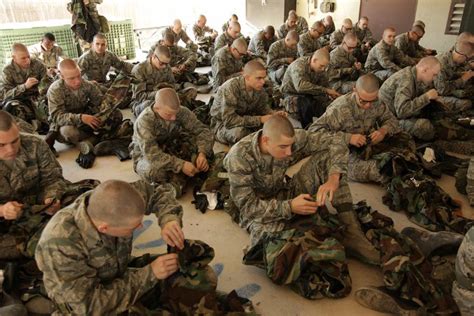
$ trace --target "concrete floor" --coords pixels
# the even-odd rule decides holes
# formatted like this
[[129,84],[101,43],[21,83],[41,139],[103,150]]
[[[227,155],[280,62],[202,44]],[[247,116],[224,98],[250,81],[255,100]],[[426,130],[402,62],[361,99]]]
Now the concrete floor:
[[[230,217],[223,211],[208,211],[204,214],[194,208],[191,189],[179,200],[184,210],[184,231],[186,238],[203,240],[215,249],[215,257],[211,264],[219,276],[218,289],[226,292],[236,288],[240,295],[251,298],[259,314],[266,315],[363,315],[383,315],[360,306],[353,297],[354,290],[362,286],[373,285],[383,285],[382,276],[380,269],[349,259],[349,268],[353,283],[353,291],[348,297],[341,299],[324,299],[313,301],[302,298],[287,288],[273,284],[265,275],[263,270],[242,264],[243,249],[249,242],[249,235],[232,221]],[[91,178],[103,181],[110,179],[118,179],[131,182],[139,179],[133,170],[131,161],[121,162],[113,156],[97,158],[92,169],[82,169],[74,162],[78,154],[77,149],[60,144],[56,144],[56,148],[60,154],[59,160],[63,168],[65,178],[71,181],[76,181],[86,178]],[[381,198],[385,190],[379,186],[371,184],[350,183],[354,202],[366,199],[370,206],[393,218],[397,230],[409,226],[417,227],[409,221],[405,214],[391,211],[383,204]],[[140,255],[146,253],[162,253],[166,251],[155,216],[147,216],[144,220],[144,229],[136,232],[134,246],[133,255]],[[453,198],[462,203],[463,215],[474,219],[474,209],[470,207],[465,196],[458,193],[454,187],[454,178],[445,176],[438,182]],[[199,95],[198,98],[207,101],[211,95]],[[125,109],[124,117],[132,118],[131,112]]]

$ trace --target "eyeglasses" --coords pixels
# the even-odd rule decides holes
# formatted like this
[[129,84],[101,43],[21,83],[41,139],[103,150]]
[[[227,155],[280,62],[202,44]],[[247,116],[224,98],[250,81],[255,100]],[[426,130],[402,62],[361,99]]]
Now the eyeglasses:
[[158,55],[154,54],[153,53],[153,57],[157,59],[160,65],[165,65],[165,66],[169,64],[169,62],[164,62],[159,59]]
[[456,50],[456,48],[454,48],[454,51],[458,54],[466,58],[466,61],[470,61],[469,60],[473,58],[471,56],[471,58],[465,54],[462,53]]
[[346,47],[350,50],[353,50],[357,48],[357,45],[352,47],[353,46],[348,46],[348,44],[344,41],[343,40],[343,44],[347,46]]
[[352,27],[348,28],[344,26],[343,27],[345,31],[352,31],[353,28]]
[[359,104],[362,105],[366,105],[370,103],[370,104],[374,103],[378,101],[378,97],[373,100],[365,100],[361,98],[358,92],[356,92]]
[[248,52],[242,53],[238,50],[238,49],[234,48],[234,50],[238,53],[240,57],[242,57],[248,54],[246,53]]

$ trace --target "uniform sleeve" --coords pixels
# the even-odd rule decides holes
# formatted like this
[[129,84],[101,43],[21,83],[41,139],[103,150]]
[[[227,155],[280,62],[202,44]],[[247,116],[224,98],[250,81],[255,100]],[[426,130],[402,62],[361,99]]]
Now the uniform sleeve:
[[282,24],[278,29],[277,32],[278,38],[281,39],[285,38],[284,29],[285,29],[284,25],[286,24]]
[[42,139],[39,143],[39,146],[37,156],[37,161],[39,162],[40,174],[40,188],[42,189],[42,193],[40,196],[42,202],[47,198],[51,198],[60,199],[65,192],[66,184],[63,177],[62,173],[62,169],[60,165],[51,151],[45,142]]
[[186,49],[182,47],[178,47],[178,53],[177,53],[182,61],[183,62],[180,63],[185,65],[187,69],[191,69],[194,70],[196,66],[197,60],[197,54],[188,49]]
[[261,126],[260,116],[250,115],[240,115],[236,113],[236,109],[239,101],[235,95],[236,91],[227,91],[227,89],[219,89],[218,94],[221,94],[218,97],[222,98],[221,107],[221,111],[222,119],[224,126],[228,129],[239,127],[245,127],[252,128]]
[[340,67],[340,65],[344,63],[343,62],[338,54],[332,54],[329,66],[328,72],[328,76],[330,80],[340,80],[345,76],[351,76],[356,71],[354,67]]
[[140,150],[146,160],[153,163],[153,167],[157,169],[161,169],[165,171],[171,171],[175,173],[181,172],[183,165],[185,161],[175,156],[165,153],[159,146],[156,141],[155,135],[154,124],[145,116],[141,116],[135,121],[134,128],[134,135],[140,148]]
[[13,78],[9,72],[7,71],[6,67],[5,67],[0,78],[0,100],[4,100],[13,99],[21,95],[27,91],[26,87],[24,83],[18,85],[14,82]]
[[376,50],[377,48],[377,60],[382,67],[382,68],[391,70],[396,71],[400,70],[401,68],[397,65],[391,61],[390,57],[387,51],[380,46],[381,47],[375,47]]
[[122,276],[105,283],[100,282],[97,276],[97,271],[87,263],[90,259],[79,243],[71,236],[70,238],[52,238],[47,242],[38,244],[35,255],[39,269],[43,272],[45,286],[49,296],[57,305],[67,306],[71,313],[75,315],[110,315],[125,312],[133,305],[137,303],[144,294],[160,282],[154,275],[150,265],[140,268],[128,268]]
[[337,36],[338,33],[337,32],[333,32],[330,37],[329,45],[331,49],[335,49],[339,44]]
[[238,208],[243,217],[248,218],[255,218],[264,223],[270,223],[290,219],[292,216],[290,200],[268,199],[259,198],[251,185],[255,182],[254,177],[255,172],[249,162],[235,154],[225,158],[225,167],[229,174],[230,192],[232,199]]
[[279,58],[279,46],[275,46],[271,45],[267,57],[267,64],[268,68],[272,69],[276,69],[283,65],[287,65],[288,63],[288,59],[287,57],[283,57]]
[[175,198],[176,194],[175,190],[171,184],[166,183],[155,186],[149,184],[141,180],[131,183],[131,185],[140,192],[146,203],[146,215],[153,213],[157,217],[160,227],[162,227],[167,223],[171,221],[177,221],[182,227],[182,222],[183,208]]
[[223,59],[219,56],[215,55],[213,58],[214,62],[212,62],[212,72],[214,79],[214,86],[216,87],[220,86],[226,81],[231,78],[234,74],[228,75],[227,76],[227,71],[225,63]]
[[267,57],[267,53],[265,50],[264,43],[262,39],[260,38],[256,38],[255,41],[256,45],[255,51],[256,49],[256,55],[262,57],[262,58],[266,58]]
[[346,116],[334,106],[329,106],[325,113],[315,121],[312,124],[308,129],[308,131],[313,132],[328,133],[341,132],[344,136],[344,141],[346,145],[349,145],[352,134],[351,133],[347,133],[343,131],[344,127],[344,122],[349,118]]
[[111,55],[112,57],[112,67],[120,71],[122,71],[128,74],[130,74],[132,70],[133,66],[133,64],[127,62],[122,60],[116,55],[112,53]]
[[439,73],[435,78],[434,82],[434,86],[437,90],[440,95],[444,96],[451,95],[454,90],[459,89],[463,87],[464,83],[461,78],[454,80],[451,77],[449,69],[446,68],[448,67],[443,67],[442,63],[441,69]]
[[337,174],[347,174],[347,169],[349,153],[348,147],[346,142],[347,134],[342,132],[332,132],[330,133],[321,131],[319,132],[308,133],[307,138],[307,142],[306,146],[308,151],[308,155],[328,155],[327,163],[329,164],[326,167],[328,171],[328,175]]
[[302,71],[296,71],[292,73],[292,78],[294,86],[297,92],[297,93],[306,94],[317,95],[326,94],[326,87],[321,86],[313,84],[305,75]]
[[147,91],[146,74],[136,65],[132,70],[132,75],[137,79],[133,81],[132,82],[132,86],[133,100],[136,102],[142,102],[146,100],[151,100],[155,99],[156,91]]
[[48,101],[48,105],[51,121],[56,123],[57,125],[62,126],[69,125],[78,126],[82,123],[81,118],[81,114],[69,113],[66,110],[66,106],[64,96],[59,86],[53,84],[48,90],[47,95]]
[[385,104],[381,103],[375,106],[382,108],[381,113],[379,120],[379,126],[380,126],[386,130],[387,130],[388,134],[389,135],[393,135],[401,131],[398,122],[398,121],[394,115]]
[[183,29],[180,33],[180,38],[183,42],[187,44],[189,40],[190,41],[191,41],[190,37],[187,34]]
[[406,81],[402,81],[399,86],[395,93],[395,97],[393,103],[394,108],[398,119],[406,119],[418,114],[429,102],[429,98],[425,93],[417,97],[413,97],[413,90],[414,88],[411,83]]
[[183,118],[184,128],[190,132],[194,136],[196,140],[197,146],[199,152],[205,154],[208,158],[212,156],[213,151],[214,139],[213,135],[211,131],[205,124],[198,120],[195,114],[188,109],[182,107],[180,111],[183,111]]

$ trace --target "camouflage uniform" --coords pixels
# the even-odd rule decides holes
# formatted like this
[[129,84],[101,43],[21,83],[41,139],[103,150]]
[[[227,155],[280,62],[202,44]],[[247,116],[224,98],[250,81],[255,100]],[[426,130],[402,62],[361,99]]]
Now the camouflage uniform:
[[311,57],[300,57],[289,66],[285,74],[281,87],[281,91],[285,97],[283,101],[286,111],[292,114],[296,114],[298,118],[304,127],[312,122],[313,117],[319,117],[325,110],[330,101],[325,91],[329,85],[326,72],[314,72],[310,67],[310,63]]
[[[319,213],[305,218],[310,221],[308,232],[291,226],[292,222],[301,217],[292,213],[290,204],[291,199],[302,193],[315,194],[319,186],[325,182],[329,174],[342,173],[340,188],[335,193],[333,204],[337,209],[344,205],[351,205],[352,199],[345,177],[347,165],[348,150],[341,135],[326,133],[312,133],[302,130],[295,130],[295,142],[292,147],[292,157],[282,160],[277,160],[270,156],[262,153],[259,147],[261,130],[244,138],[231,148],[224,160],[224,165],[229,175],[231,198],[240,212],[240,225],[250,233],[251,247],[244,259],[245,264],[255,264],[266,269],[267,274],[276,284],[286,284],[292,286],[295,291],[308,298],[314,299],[321,296],[338,297],[347,295],[350,290],[351,283],[347,273],[347,267],[342,245],[332,236],[315,237],[315,232],[328,230],[317,230],[320,225],[337,229],[341,225],[333,215]],[[309,254],[295,255],[295,262],[284,261],[277,254],[286,252],[281,249],[295,245],[306,244]],[[333,291],[322,285],[321,276],[327,268],[339,276],[334,278],[335,282],[340,281],[338,289]],[[311,157],[303,164],[300,170],[291,180],[285,176],[288,167],[307,156]],[[296,268],[306,266],[311,267],[316,261],[321,263],[321,270],[300,271]],[[316,260],[302,264],[306,255],[314,256]],[[266,260],[251,259],[257,254],[262,252]],[[329,255],[323,254],[320,250],[329,248],[334,251]],[[299,279],[300,274],[305,280]],[[316,238],[320,242],[313,242]]]
[[[91,221],[87,213],[87,206],[92,190],[80,196],[74,203],[58,212],[46,227],[39,242],[35,255],[39,269],[43,272],[46,291],[56,307],[55,315],[77,314],[92,315],[119,314],[128,310],[134,305],[140,302],[142,298],[147,292],[155,290],[163,281],[159,281],[154,275],[150,263],[138,268],[130,268],[132,245],[132,236],[119,238],[99,233]],[[154,188],[140,180],[132,184],[141,194],[146,202],[146,214],[154,212],[161,227],[171,221],[177,221],[181,224],[182,208],[174,198],[174,190],[169,184]],[[159,295],[159,289],[155,294],[156,299]]]
[[81,69],[82,74],[84,78],[90,81],[95,81],[100,84],[103,85],[107,83],[107,75],[111,68],[112,67],[119,71],[123,71],[127,73],[130,73],[133,67],[133,65],[124,61],[120,60],[115,54],[109,51],[105,52],[104,56],[100,56],[92,50],[89,50],[82,55],[77,61],[78,65]]
[[455,266],[456,279],[453,283],[452,292],[453,297],[457,304],[462,316],[472,315],[474,308],[474,234],[474,227],[472,227],[466,234],[464,239],[458,251]]
[[422,82],[417,81],[416,76],[416,69],[413,65],[412,67],[407,67],[396,73],[383,83],[379,91],[379,98],[399,120],[400,127],[409,134],[423,140],[429,140],[434,137],[435,131],[433,124],[427,119],[420,117],[422,109],[428,105],[430,101],[425,93],[427,88]]
[[42,61],[46,68],[52,68],[57,69],[60,59],[64,58],[65,56],[64,52],[63,52],[62,48],[55,44],[51,50],[47,51],[43,48],[41,43],[39,43],[28,47],[28,49],[32,58],[36,58]]
[[351,92],[354,86],[356,81],[364,72],[363,70],[357,70],[353,64],[357,61],[353,54],[345,51],[343,47],[340,45],[330,52],[330,61],[327,72],[328,74],[330,87],[341,93],[347,93]]
[[225,31],[217,37],[214,46],[214,51],[217,52],[220,48],[232,45],[234,38],[230,37],[227,32],[228,31]]
[[412,61],[412,64],[415,64],[417,59],[424,57],[424,50],[420,50],[418,44],[417,46],[417,42],[414,42],[409,39],[408,32],[397,35],[395,41],[395,46],[407,57]]
[[181,39],[185,45],[189,41],[191,41],[190,37],[189,37],[185,31],[186,30],[181,29],[181,31],[177,34],[173,31],[173,27],[171,26],[169,26],[162,31],[162,36],[164,37],[165,34],[168,33],[172,34],[174,37],[174,44],[178,44]]
[[261,127],[260,116],[272,113],[272,111],[268,105],[268,96],[264,88],[260,91],[253,90],[250,92],[246,90],[245,80],[243,75],[229,80],[220,87],[212,105],[210,113],[212,117],[211,127],[212,127],[216,138],[219,142],[232,145],[247,135],[253,133]]
[[293,58],[293,61],[296,60],[298,54],[297,49],[289,48],[285,45],[285,40],[284,38],[277,41],[270,46],[269,51],[267,57],[267,67],[269,72],[268,74],[271,80],[279,85],[282,81],[286,70],[287,70],[289,63],[287,59],[289,58]]
[[136,79],[132,84],[132,91],[133,95],[131,104],[133,113],[138,117],[138,116],[145,107],[154,103],[156,93],[160,88],[167,87],[174,87],[175,79],[170,66],[168,65],[162,69],[158,69],[153,66],[149,57],[146,60],[134,66],[132,70],[132,74]]
[[353,27],[352,32],[356,35],[358,40],[360,44],[371,43],[371,45],[375,44],[376,43],[373,38],[372,32],[371,31],[368,27],[364,30],[359,27],[357,22]]
[[[340,97],[333,101],[324,114],[320,117],[310,126],[309,131],[333,132],[343,132],[345,142],[349,147],[352,134],[358,134],[367,135],[376,130],[383,127],[387,130],[387,135],[385,141],[396,134],[400,131],[397,120],[390,111],[383,103],[379,102],[374,103],[369,109],[364,110],[357,104],[356,97],[352,92]],[[380,172],[377,160],[373,159],[365,160],[359,158],[354,151],[349,155],[348,178],[353,181],[364,182],[372,181],[382,183],[387,180]]]
[[230,47],[226,46],[216,51],[216,52],[211,61],[212,67],[213,82],[213,86],[214,92],[217,92],[217,89],[225,82],[229,79],[238,76],[242,70],[243,66],[242,61],[235,58],[230,51]]
[[472,101],[468,99],[466,93],[471,89],[471,95],[474,88],[473,84],[462,80],[461,77],[462,73],[466,70],[466,64],[457,64],[453,61],[452,54],[452,50],[441,54],[437,55],[438,60],[440,61],[441,67],[440,73],[435,77],[434,86],[437,90],[440,96],[439,100],[444,104],[452,111],[460,111],[468,109],[472,106]]
[[[42,80],[47,79],[46,68],[40,60],[32,58],[31,63],[28,69],[22,69],[12,61],[3,68],[2,74],[0,80],[0,98],[3,102],[3,109],[9,112],[13,115],[20,118],[29,123],[35,120],[44,121],[47,116],[47,110],[40,99],[42,91],[39,90],[39,86]],[[29,77],[35,77],[40,83],[28,89],[25,88],[25,83]]]
[[16,201],[24,204],[22,217],[14,221],[0,220],[0,227],[2,232],[0,246],[0,259],[17,259],[23,256],[32,257],[42,229],[50,217],[43,213],[36,213],[32,211],[31,206],[44,204],[46,198],[61,199],[66,189],[66,183],[62,175],[61,167],[45,142],[35,135],[20,133],[20,148],[17,156],[10,166],[8,162],[0,160],[0,205],[12,201]]
[[337,46],[341,45],[342,42],[345,35],[342,30],[339,30],[335,31],[331,34],[330,39],[329,45],[331,50],[335,49]]
[[185,72],[193,72],[196,67],[197,57],[196,53],[189,49],[181,47],[175,44],[171,47],[168,47],[171,55],[171,60],[169,66],[173,67],[177,66],[181,64],[184,64],[186,68]]
[[143,111],[134,123],[134,129],[133,140],[131,146],[134,169],[136,173],[149,183],[163,183],[170,182],[175,186],[177,195],[180,196],[188,178],[181,170],[185,161],[194,162],[197,154],[201,153],[205,154],[208,159],[212,156],[213,140],[213,136],[209,128],[199,121],[193,113],[185,107],[181,107],[174,121],[167,122],[152,110],[154,109],[150,106]]
[[300,35],[306,32],[308,32],[309,27],[308,26],[307,20],[303,17],[298,15],[296,25],[296,30],[298,33]]
[[193,33],[195,38],[197,42],[200,42],[208,40],[211,37],[206,36],[206,33],[213,33],[214,31],[215,30],[206,25],[202,29],[199,25],[195,24],[193,26]]
[[284,39],[288,33],[288,32],[292,30],[296,30],[296,27],[290,29],[286,23],[284,23],[276,30],[279,39]]
[[108,132],[114,133],[122,121],[122,115],[120,111],[115,109],[103,123],[99,130],[95,131],[89,126],[83,123],[81,119],[81,114],[86,114],[95,115],[104,110],[109,109],[112,104],[103,104],[104,96],[97,85],[87,80],[83,79],[80,88],[76,91],[69,89],[63,80],[59,79],[53,83],[47,93],[50,117],[50,129],[59,132],[58,141],[75,144],[87,138],[93,143],[111,138]]
[[310,56],[317,50],[322,47],[321,46],[319,40],[320,39],[314,39],[311,35],[309,31],[301,35],[297,46],[298,52],[298,56],[301,57],[306,56]]
[[396,72],[409,64],[406,59],[398,48],[394,45],[390,46],[382,40],[374,46],[369,52],[367,59],[365,63],[365,69],[369,72],[373,73],[382,81],[384,81]]
[[[321,46],[325,46],[329,44],[329,40],[331,35],[335,30],[335,26],[333,22],[330,26],[325,26],[325,30],[319,40],[321,44]],[[324,24],[324,18],[319,21]]]
[[270,39],[267,39],[264,35],[264,31],[259,31],[258,33],[253,36],[250,42],[247,50],[256,56],[266,60],[269,49],[272,44],[278,40],[276,36]]

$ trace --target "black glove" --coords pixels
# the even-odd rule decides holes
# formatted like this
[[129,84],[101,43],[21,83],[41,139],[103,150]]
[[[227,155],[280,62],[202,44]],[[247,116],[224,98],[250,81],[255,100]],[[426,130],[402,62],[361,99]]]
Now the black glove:
[[96,156],[91,152],[87,154],[84,154],[80,153],[78,157],[76,159],[76,163],[80,164],[78,165],[85,169],[91,168],[95,160]]
[[207,210],[208,205],[209,205],[206,195],[202,194],[199,194],[199,188],[197,187],[195,187],[193,191],[193,195],[194,199],[191,204],[195,204],[195,208],[199,210],[203,213],[205,213]]

